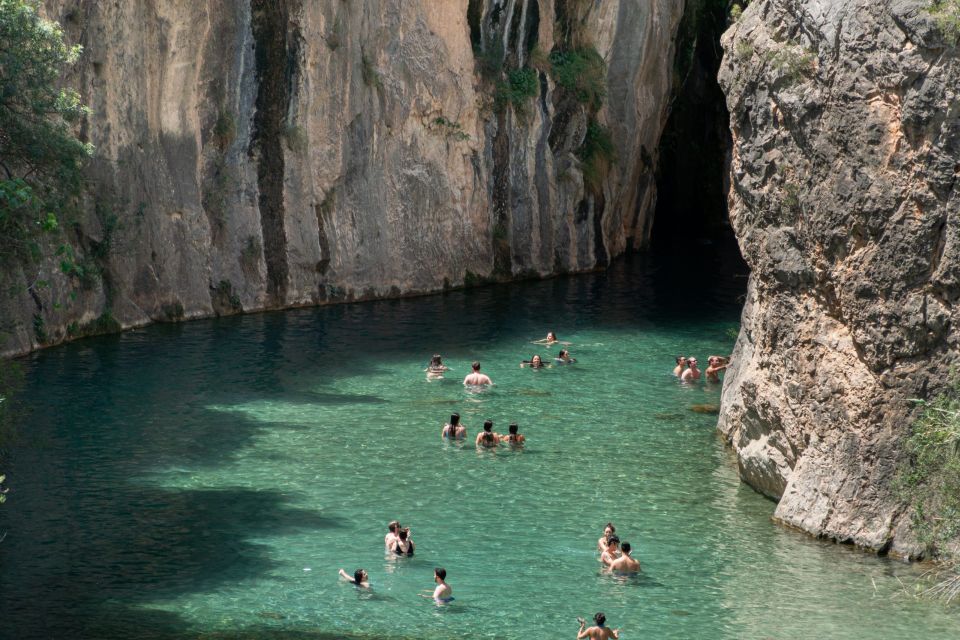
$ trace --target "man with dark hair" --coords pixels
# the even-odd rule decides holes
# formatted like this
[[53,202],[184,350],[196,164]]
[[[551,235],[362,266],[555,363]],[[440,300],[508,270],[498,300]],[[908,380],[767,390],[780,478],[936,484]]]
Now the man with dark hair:
[[607,545],[605,550],[600,557],[600,561],[604,564],[608,566],[620,557],[619,545],[620,541],[619,537],[615,535],[610,535],[607,540]]
[[424,593],[418,594],[424,597],[431,598],[438,604],[445,604],[453,600],[452,593],[452,587],[445,582],[446,572],[445,568],[437,567],[434,572],[434,579],[437,585],[432,594],[428,595]]
[[614,560],[608,565],[611,571],[615,572],[628,574],[640,571],[640,563],[630,555],[632,547],[629,542],[623,542],[621,546],[622,556]]
[[578,621],[580,625],[580,629],[577,636],[578,640],[589,638],[591,640],[608,640],[611,638],[618,640],[620,629],[610,629],[605,626],[605,613],[599,612],[593,617],[596,625],[585,629],[586,623],[582,617],[578,617]]
[[491,385],[492,381],[487,375],[480,373],[480,364],[477,360],[472,363],[472,373],[467,375],[464,380],[463,384],[474,386]]

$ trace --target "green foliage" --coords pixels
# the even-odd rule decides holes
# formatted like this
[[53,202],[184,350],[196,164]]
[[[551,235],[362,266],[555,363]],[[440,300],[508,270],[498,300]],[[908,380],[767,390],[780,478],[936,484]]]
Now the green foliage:
[[553,77],[557,84],[573,94],[579,102],[587,105],[596,110],[600,108],[606,95],[606,64],[593,46],[581,49],[566,51],[554,51],[549,56]]
[[536,70],[529,68],[513,69],[508,72],[506,81],[499,81],[497,85],[494,101],[495,106],[498,110],[503,109],[510,105],[519,111],[524,111],[527,100],[539,94],[539,84]]
[[588,124],[587,131],[583,143],[576,153],[577,157],[581,160],[581,166],[585,184],[593,193],[599,193],[602,189],[603,182],[609,172],[610,166],[616,162],[616,150],[610,135],[609,129],[592,118]]
[[750,60],[754,54],[756,49],[753,43],[746,39],[737,40],[734,50],[735,57],[738,62],[744,63]]
[[788,84],[794,84],[813,72],[816,58],[814,53],[798,45],[786,45],[778,50],[769,50],[764,53],[764,59],[771,67],[781,74]]
[[919,539],[933,552],[941,550],[950,543],[956,543],[960,537],[960,382],[955,384],[930,402],[917,401],[922,405],[921,413],[912,426],[910,435],[905,442],[905,449],[909,457],[898,469],[895,486],[900,496],[914,508],[913,528]]
[[954,45],[960,42],[960,0],[933,0],[927,11],[932,16],[939,31],[943,34],[944,38]]
[[57,229],[56,213],[67,209],[76,199],[82,188],[82,164],[94,149],[76,138],[70,127],[88,113],[77,92],[59,87],[61,74],[76,61],[82,49],[78,46],[66,46],[60,25],[41,18],[36,0],[0,0],[0,261],[16,261],[39,258],[39,235]]
[[213,135],[218,147],[222,151],[226,150],[236,137],[236,120],[232,113],[226,109],[222,109],[219,113],[213,129]]
[[[457,141],[465,141],[470,139],[470,135],[463,131],[462,125],[458,122],[452,121],[443,116],[438,116],[431,122],[431,128],[445,137],[453,139]],[[326,198],[321,205],[326,204]],[[331,190],[331,195],[334,193]]]
[[475,48],[474,53],[476,65],[482,77],[487,80],[493,81],[498,79],[503,68],[505,58],[505,54],[503,46],[499,39],[494,38],[485,49]]
[[730,9],[729,15],[731,22],[737,22],[740,18],[742,14],[743,8],[740,4],[733,4]]

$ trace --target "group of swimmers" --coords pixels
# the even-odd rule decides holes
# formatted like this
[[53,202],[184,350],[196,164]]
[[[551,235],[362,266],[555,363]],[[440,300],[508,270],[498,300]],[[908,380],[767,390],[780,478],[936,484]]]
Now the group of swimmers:
[[[492,420],[485,420],[483,430],[478,433],[475,440],[475,445],[479,447],[492,448],[497,446],[501,443],[505,443],[513,447],[522,447],[526,437],[519,433],[517,423],[511,423],[508,427],[508,434],[500,434],[492,430],[493,424]],[[441,432],[441,437],[454,440],[463,440],[467,438],[467,429],[460,421],[460,416],[457,412],[450,415],[450,421],[445,424]]]
[[[698,362],[695,357],[686,357],[679,354],[676,358],[676,365],[672,373],[685,382],[692,382],[700,379],[701,373],[697,366]],[[708,357],[708,366],[704,373],[708,382],[721,383],[720,372],[728,368],[730,362],[728,358],[713,355]]]

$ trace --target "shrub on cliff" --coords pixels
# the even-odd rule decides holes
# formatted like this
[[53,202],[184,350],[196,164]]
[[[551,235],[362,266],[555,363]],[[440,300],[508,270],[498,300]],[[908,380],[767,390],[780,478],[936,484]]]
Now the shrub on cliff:
[[910,435],[904,444],[909,457],[898,470],[896,485],[901,495],[914,510],[913,527],[920,540],[933,554],[947,550],[960,539],[960,382],[931,401],[922,403],[922,412],[912,426]]
[[553,51],[549,57],[553,77],[557,84],[573,94],[579,102],[587,105],[596,111],[601,107],[606,94],[606,66],[600,54],[592,47],[567,51]]
[[37,257],[36,238],[41,232],[57,229],[57,213],[65,209],[81,190],[82,182],[81,169],[83,161],[92,153],[92,147],[78,140],[70,127],[88,112],[77,92],[59,87],[61,72],[76,61],[81,51],[80,46],[66,46],[60,26],[39,16],[38,2],[23,0],[0,0],[0,261]]
[[928,10],[930,14],[933,18],[938,28],[947,40],[956,45],[960,40],[960,0],[933,0]]

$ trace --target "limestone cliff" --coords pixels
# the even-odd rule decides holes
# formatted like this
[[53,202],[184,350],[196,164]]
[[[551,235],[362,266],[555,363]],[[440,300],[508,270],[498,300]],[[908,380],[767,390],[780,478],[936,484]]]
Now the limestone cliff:
[[725,58],[720,77],[730,109],[733,138],[730,216],[752,274],[732,371],[725,382],[719,428],[736,448],[744,481],[779,501],[775,518],[818,535],[909,555],[919,551],[889,484],[911,419],[911,398],[925,397],[944,384],[958,354],[957,301],[960,290],[960,232],[957,183],[960,134],[957,49],[938,32],[924,2],[913,0],[756,0],[724,37]]
[[[45,9],[86,52],[71,78],[93,111],[81,134],[97,147],[84,215],[66,230],[80,268],[64,274],[52,240],[41,263],[12,276],[0,305],[6,342],[0,352],[20,352],[76,335],[163,320],[434,291],[475,282],[593,269],[648,238],[654,200],[653,171],[671,85],[673,37],[684,6],[680,1],[498,0],[247,0],[100,2],[89,0],[46,0]],[[602,105],[588,106],[554,80],[549,53],[580,48],[595,50],[603,58]],[[584,185],[584,148],[591,123],[607,128],[615,159],[591,185]],[[511,69],[535,78],[535,96],[497,100]],[[499,68],[485,79],[475,56],[489,52],[496,42]]]

